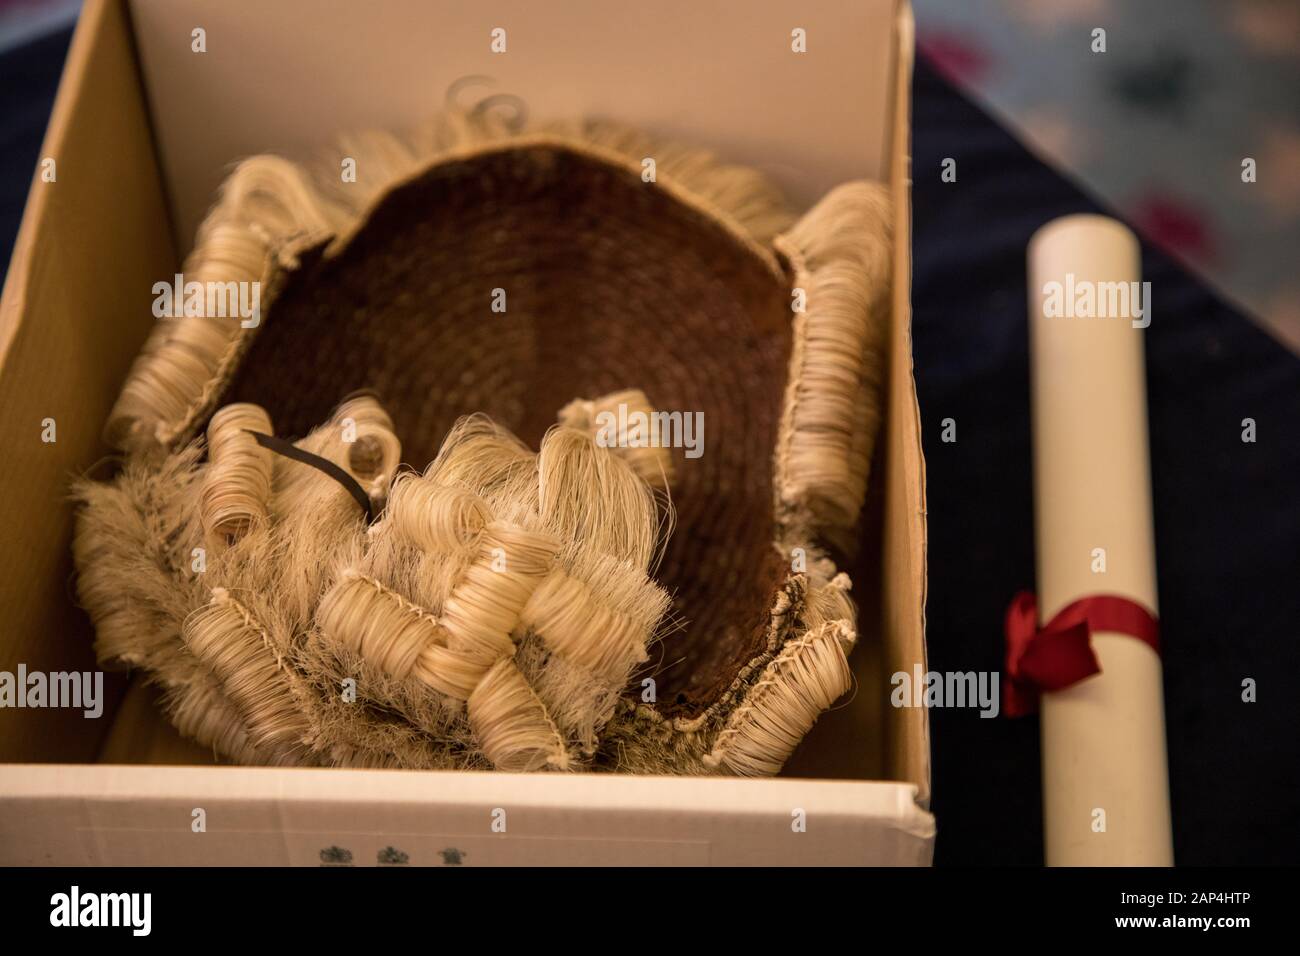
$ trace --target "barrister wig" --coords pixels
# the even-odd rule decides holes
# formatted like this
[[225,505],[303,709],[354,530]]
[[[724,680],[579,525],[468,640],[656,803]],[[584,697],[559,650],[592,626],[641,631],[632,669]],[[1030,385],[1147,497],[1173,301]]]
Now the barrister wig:
[[[251,321],[194,314],[158,320],[105,427],[121,463],[111,482],[79,481],[75,552],[80,600],[95,622],[100,658],[148,671],[180,731],[238,763],[746,775],[776,773],[820,714],[851,687],[848,657],[857,639],[850,583],[827,555],[824,542],[848,538],[859,516],[880,418],[890,266],[886,191],[865,181],[840,185],[798,219],[760,173],[608,124],[568,123],[525,129],[487,109],[448,112],[414,135],[355,135],[312,166],[265,154],[242,161],[229,176],[183,269],[187,283],[260,283],[262,312]],[[340,177],[340,157],[354,160],[355,177]]]

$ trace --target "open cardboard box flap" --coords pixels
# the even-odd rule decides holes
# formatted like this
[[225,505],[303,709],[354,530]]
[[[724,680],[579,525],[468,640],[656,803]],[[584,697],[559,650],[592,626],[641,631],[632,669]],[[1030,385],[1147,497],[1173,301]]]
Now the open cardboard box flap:
[[[864,560],[851,569],[862,614],[856,695],[820,720],[778,780],[440,773],[215,767],[211,755],[180,739],[160,715],[147,688],[110,674],[111,697],[99,721],[71,709],[4,709],[0,720],[0,863],[320,863],[322,848],[345,842],[361,864],[401,838],[415,862],[442,862],[449,847],[473,863],[929,862],[935,830],[929,812],[929,743],[926,711],[888,707],[888,674],[924,666],[925,547],[924,474],[911,360],[909,98],[913,38],[910,8],[900,0],[775,5],[734,15],[687,2],[615,11],[593,0],[571,3],[562,13],[515,0],[468,12],[457,5],[392,0],[363,18],[344,0],[281,2],[245,19],[227,6],[188,0],[88,0],[76,32],[41,157],[55,160],[56,181],[34,180],[0,305],[0,438],[9,450],[0,513],[7,544],[0,556],[0,670],[94,670],[89,621],[73,602],[68,476],[109,471],[101,426],[153,319],[146,300],[154,282],[175,272],[225,167],[240,155],[269,150],[296,155],[347,127],[413,123],[442,105],[437,92],[459,76],[492,72],[500,89],[520,91],[538,116],[610,115],[664,134],[707,143],[770,174],[803,206],[842,179],[873,176],[889,181],[896,201],[896,268],[887,421],[867,510]],[[810,52],[790,74],[788,37],[795,26],[807,30]],[[492,58],[486,41],[493,26],[508,26],[510,56]],[[220,840],[192,838],[196,807]],[[192,29],[205,29],[208,53],[191,52]],[[491,829],[494,810],[506,811],[508,840]],[[54,419],[57,441],[41,441],[45,420]],[[802,834],[790,825],[795,810],[811,821]]]

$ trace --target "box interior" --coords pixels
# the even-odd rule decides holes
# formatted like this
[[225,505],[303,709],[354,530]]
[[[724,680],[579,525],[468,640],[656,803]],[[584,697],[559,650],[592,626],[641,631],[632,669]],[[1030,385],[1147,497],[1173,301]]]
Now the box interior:
[[[465,75],[491,75],[494,89],[519,94],[534,117],[607,116],[714,149],[773,175],[800,209],[845,178],[878,178],[890,183],[897,203],[894,323],[885,433],[879,442],[857,559],[846,562],[860,609],[860,642],[852,661],[858,686],[850,699],[822,718],[783,771],[786,776],[911,782],[924,806],[930,793],[926,712],[888,707],[888,674],[924,663],[924,477],[911,372],[908,149],[911,24],[908,7],[893,0],[840,0],[809,10],[794,3],[701,5],[678,1],[644,8],[584,1],[567,5],[563,16],[518,0],[470,10],[450,2],[385,4],[373,17],[340,0],[281,2],[244,18],[228,7],[189,0],[87,3],[42,153],[57,159],[57,183],[34,183],[0,310],[0,435],[11,450],[0,511],[9,546],[0,553],[0,670],[87,670],[95,668],[89,621],[74,603],[67,479],[72,473],[111,474],[99,430],[149,327],[152,284],[175,272],[228,163],[255,151],[302,155],[346,127],[411,125],[440,108],[450,82]],[[152,690],[125,674],[109,676],[109,703],[98,721],[71,710],[6,710],[0,725],[0,762],[213,764],[212,754],[180,738],[160,714]],[[507,28],[507,54],[489,52],[490,30]],[[791,54],[791,30],[805,28],[809,53]],[[207,53],[191,51],[192,30],[205,29]],[[56,420],[56,442],[40,441],[45,419]]]

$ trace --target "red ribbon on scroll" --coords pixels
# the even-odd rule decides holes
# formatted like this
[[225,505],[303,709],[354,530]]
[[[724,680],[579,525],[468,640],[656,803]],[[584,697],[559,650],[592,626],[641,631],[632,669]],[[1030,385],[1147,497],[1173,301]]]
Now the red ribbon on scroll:
[[1102,671],[1091,644],[1091,635],[1095,632],[1119,633],[1137,638],[1160,654],[1159,624],[1155,615],[1143,605],[1119,595],[1092,595],[1069,604],[1042,627],[1038,626],[1037,600],[1033,593],[1027,591],[1016,594],[1007,610],[1005,622],[1006,650],[1006,678],[1003,689],[1003,711],[1011,718],[1036,712],[1040,692],[1061,690]]

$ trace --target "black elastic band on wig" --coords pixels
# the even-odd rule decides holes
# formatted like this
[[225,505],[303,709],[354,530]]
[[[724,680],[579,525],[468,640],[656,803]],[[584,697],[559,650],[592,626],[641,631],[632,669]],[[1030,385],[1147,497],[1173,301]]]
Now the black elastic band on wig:
[[335,480],[342,485],[364,510],[367,524],[373,523],[375,517],[369,496],[364,489],[351,474],[330,460],[303,450],[290,442],[274,436],[245,429],[262,447],[288,458],[312,466]]

